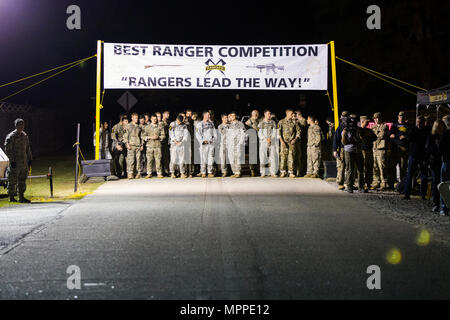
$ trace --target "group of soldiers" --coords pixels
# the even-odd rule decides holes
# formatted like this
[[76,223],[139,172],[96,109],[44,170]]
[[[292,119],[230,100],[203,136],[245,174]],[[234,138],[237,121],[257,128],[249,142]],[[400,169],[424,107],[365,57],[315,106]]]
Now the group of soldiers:
[[[408,160],[407,136],[408,124],[406,120],[404,111],[399,112],[397,122],[390,127],[383,121],[381,113],[378,112],[373,115],[373,125],[369,129],[370,118],[364,115],[359,117],[346,111],[342,111],[340,123],[333,137],[333,145],[332,150],[337,162],[337,183],[340,190],[345,190],[352,192],[355,179],[358,179],[358,187],[360,191],[392,189],[406,176]],[[350,145],[346,138],[356,128],[358,133],[354,135],[358,142],[358,152],[347,151],[345,144]],[[398,178],[396,170],[398,164],[399,170]],[[362,174],[357,173],[362,170]]]
[[332,150],[337,162],[337,182],[339,190],[344,190],[350,193],[355,189],[362,193],[366,193],[370,190],[379,190],[394,189],[404,194],[404,199],[410,199],[411,190],[416,178],[416,174],[420,173],[420,197],[425,200],[428,187],[428,177],[431,172],[431,192],[434,204],[433,212],[438,212],[442,215],[448,215],[448,209],[441,199],[438,189],[438,184],[442,181],[448,181],[450,177],[448,168],[449,154],[449,141],[450,117],[446,116],[431,123],[429,116],[417,115],[415,124],[409,124],[405,117],[405,111],[400,111],[396,122],[387,124],[383,120],[382,115],[379,111],[373,115],[373,122],[366,116],[359,117],[344,110],[341,115],[339,126],[334,133]]
[[[245,150],[247,144],[249,152],[248,160],[251,176],[260,176],[285,177],[300,177],[302,165],[306,166],[306,177],[319,178],[319,171],[321,156],[321,146],[325,138],[315,116],[303,117],[301,112],[290,109],[286,110],[284,118],[278,122],[270,110],[265,109],[261,118],[258,110],[253,110],[248,120],[244,122],[240,121],[236,113],[222,114],[218,123],[212,110],[205,111],[200,115],[189,109],[177,115],[175,121],[170,121],[170,111],[139,116],[136,112],[131,115],[131,120],[125,115],[121,115],[118,123],[112,127],[110,148],[112,155],[114,174],[120,178],[137,179],[142,177],[151,178],[155,166],[157,177],[161,178],[165,176],[186,178],[195,176],[204,177],[215,177],[219,172],[224,177],[228,176],[231,168],[231,177],[240,178],[242,165],[246,163]],[[303,155],[305,148],[307,153],[306,164]]]

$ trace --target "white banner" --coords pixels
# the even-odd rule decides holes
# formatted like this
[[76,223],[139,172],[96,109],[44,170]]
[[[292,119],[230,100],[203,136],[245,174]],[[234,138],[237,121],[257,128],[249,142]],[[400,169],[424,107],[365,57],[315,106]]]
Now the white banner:
[[293,90],[327,90],[328,68],[328,48],[326,44],[316,45],[248,46],[164,45],[127,44],[104,43],[104,89],[238,89]]

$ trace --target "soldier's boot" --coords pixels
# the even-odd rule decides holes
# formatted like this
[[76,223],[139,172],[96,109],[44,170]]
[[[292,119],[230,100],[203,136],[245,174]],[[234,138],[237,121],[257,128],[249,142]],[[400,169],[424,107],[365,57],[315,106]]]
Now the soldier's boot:
[[152,178],[152,174],[146,174],[148,175],[144,178],[148,179]]
[[255,177],[256,175],[255,170],[253,169],[251,169],[251,177]]
[[304,178],[311,178],[312,175],[310,174],[305,174]]
[[286,177],[286,172],[283,172],[280,174],[280,178],[282,178]]
[[202,178],[206,178],[206,174],[205,173],[201,173],[200,176]]
[[23,194],[20,194],[19,198],[19,202],[22,203],[31,203],[31,201],[25,198]]
[[14,196],[10,196],[10,200],[8,201],[13,202],[18,202],[15,198]]
[[382,182],[380,185],[379,190],[381,190],[382,191],[387,189],[387,186],[385,182]]
[[141,173],[138,173],[135,177],[135,179],[140,179],[141,177]]
[[236,175],[235,173],[235,178],[240,178],[241,176],[240,172],[239,174],[238,172]]
[[157,177],[161,179],[164,178],[162,171],[161,173],[159,173],[158,172]]
[[209,178],[213,178],[216,176],[212,173],[211,173],[209,174],[208,175]]
[[185,173],[182,173],[180,177],[180,178],[185,179],[188,177]]
[[200,177],[205,177],[203,175],[205,174],[199,173],[195,176]]
[[222,173],[222,177],[226,177],[227,176],[227,172],[226,171]]
[[289,173],[289,178],[294,178],[297,176],[293,173]]
[[126,179],[130,180],[133,179],[133,175],[129,174],[128,173],[128,178]]
[[370,186],[370,190],[374,190],[379,188],[380,186],[380,184],[378,183],[374,183]]
[[273,174],[271,175],[273,178],[277,178],[279,176],[277,174]]
[[311,175],[311,178],[315,178],[315,179],[319,178],[319,175],[318,174],[315,174]]
[[172,178],[176,178],[176,175],[173,173],[171,173],[170,177]]
[[344,185],[339,185],[338,188],[338,190],[344,190],[345,189]]

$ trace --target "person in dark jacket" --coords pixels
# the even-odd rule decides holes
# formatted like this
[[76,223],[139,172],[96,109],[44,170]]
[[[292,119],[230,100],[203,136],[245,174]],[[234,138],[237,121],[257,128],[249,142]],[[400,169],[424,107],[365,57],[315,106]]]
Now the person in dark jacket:
[[405,189],[405,194],[404,199],[408,200],[410,197],[411,187],[414,174],[418,166],[420,172],[421,180],[420,191],[420,195],[424,201],[427,188],[427,182],[428,176],[426,159],[425,154],[425,146],[427,139],[429,135],[429,130],[425,126],[425,118],[422,116],[418,116],[416,120],[416,126],[412,128],[407,134],[407,139],[409,146],[409,151],[407,175]]
[[408,122],[404,119],[405,115],[405,111],[400,111],[398,115],[398,121],[391,126],[390,134],[390,138],[393,143],[394,148],[391,156],[392,160],[391,164],[395,174],[395,168],[398,163],[400,170],[400,182],[405,178],[407,171],[408,155],[406,134],[408,130]]
[[[438,151],[442,158],[441,175],[441,180],[442,182],[446,181],[450,181],[450,116],[446,116],[443,120],[447,127],[447,129],[443,135],[438,147]],[[449,214],[449,209],[446,205],[441,196],[441,206],[440,215],[444,216]]]
[[425,150],[428,164],[432,175],[432,184],[431,186],[434,206],[432,212],[438,213],[440,210],[440,195],[438,189],[438,185],[441,181],[441,174],[442,160],[438,149],[439,143],[446,129],[445,123],[441,120],[436,120],[433,125],[431,133],[428,138],[425,146]]
[[373,168],[374,164],[373,151],[373,144],[377,139],[377,137],[372,130],[368,128],[369,120],[368,116],[360,116],[360,133],[362,141],[361,148],[363,159],[363,169],[365,186],[364,187],[366,193],[371,186],[373,179]]

